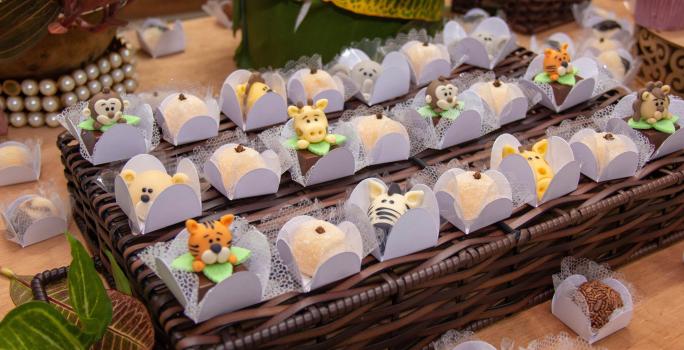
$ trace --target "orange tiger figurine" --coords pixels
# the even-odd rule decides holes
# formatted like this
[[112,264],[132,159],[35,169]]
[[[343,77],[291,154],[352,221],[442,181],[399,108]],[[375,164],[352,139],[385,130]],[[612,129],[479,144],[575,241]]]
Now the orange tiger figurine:
[[199,272],[203,271],[206,265],[229,262],[235,265],[238,261],[237,256],[231,252],[232,233],[229,227],[234,219],[234,214],[223,215],[218,221],[212,221],[205,223],[200,223],[191,219],[186,221],[186,228],[190,235],[188,242],[189,251],[195,258],[191,266],[195,272]]
[[562,76],[573,71],[570,62],[571,58],[567,51],[568,47],[568,43],[563,43],[561,46],[559,51],[549,48],[545,49],[543,62],[544,70],[548,75],[551,81],[555,82]]

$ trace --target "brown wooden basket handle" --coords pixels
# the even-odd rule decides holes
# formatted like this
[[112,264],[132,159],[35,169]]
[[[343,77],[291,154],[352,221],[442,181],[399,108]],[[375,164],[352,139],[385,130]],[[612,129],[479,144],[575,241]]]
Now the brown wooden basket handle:
[[[31,282],[31,288],[34,300],[49,302],[49,299],[45,288],[50,284],[61,280],[67,277],[69,269],[68,265],[62,267],[56,268],[39,273],[34,276]],[[104,267],[99,257],[95,256],[93,260],[96,270],[105,276],[109,284],[113,286],[113,282],[108,274],[104,272]]]

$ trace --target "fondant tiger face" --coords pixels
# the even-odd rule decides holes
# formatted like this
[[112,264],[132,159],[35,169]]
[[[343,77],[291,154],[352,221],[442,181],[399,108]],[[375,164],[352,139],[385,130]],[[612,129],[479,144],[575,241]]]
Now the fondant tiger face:
[[570,62],[571,58],[567,51],[568,47],[568,43],[563,43],[560,48],[560,52],[551,48],[547,48],[544,52],[544,61],[543,59],[544,70],[549,76],[552,81],[557,81],[559,77],[573,71]]
[[212,221],[205,223],[200,223],[191,219],[186,221],[186,228],[190,235],[188,242],[188,247],[189,251],[195,258],[192,265],[195,272],[201,272],[206,265],[229,262],[233,264],[237,263],[237,257],[231,253],[232,233],[230,229],[230,225],[235,218],[231,213],[222,217],[217,221]]

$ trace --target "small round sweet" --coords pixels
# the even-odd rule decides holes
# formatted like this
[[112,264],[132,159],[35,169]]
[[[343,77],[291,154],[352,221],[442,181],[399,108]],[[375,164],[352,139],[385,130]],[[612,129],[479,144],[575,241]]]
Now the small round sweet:
[[104,88],[110,88],[114,83],[113,78],[108,74],[104,74],[100,76],[98,80],[99,80],[103,87]]
[[114,83],[118,83],[123,81],[125,77],[123,70],[119,68],[112,70],[111,74],[110,74],[112,79]]
[[60,99],[55,96],[47,96],[42,98],[42,106],[44,111],[49,112],[53,112],[57,111],[60,107]]
[[623,301],[619,293],[601,281],[595,280],[581,284],[577,291],[581,294],[587,306],[591,323],[592,329],[601,329],[609,320],[614,311],[624,306]]
[[88,78],[88,76],[85,71],[81,69],[78,69],[73,72],[72,73],[72,77],[78,86],[83,85],[87,82]]
[[628,150],[628,146],[622,138],[610,133],[600,132],[585,137],[580,141],[588,146],[598,161],[599,169],[604,169],[614,158]]
[[109,63],[110,61],[112,67],[114,68],[118,68],[119,67],[123,64],[123,60],[120,54],[115,52],[111,52],[109,56]]
[[63,94],[62,93],[61,100],[62,104],[66,107],[69,107],[75,105],[79,100],[77,96],[74,92],[67,92]]
[[22,127],[26,125],[27,123],[27,117],[25,113],[23,112],[12,112],[14,113],[10,113],[9,120],[10,120],[10,124],[15,127]]
[[41,110],[42,106],[41,102],[41,98],[37,96],[29,96],[24,99],[24,106],[28,112],[36,112]]
[[327,72],[323,70],[317,69],[312,69],[302,75],[301,81],[304,87],[304,89],[308,100],[313,100],[316,94],[322,91],[332,89],[337,89],[337,85],[331,75]]
[[136,90],[138,85],[136,80],[132,79],[126,79],[123,84],[125,88],[127,93],[131,93],[135,91]]
[[44,197],[36,195],[22,202],[10,215],[13,228],[20,233],[24,233],[32,223],[45,218],[59,216],[59,211],[52,201]]
[[17,166],[30,166],[32,162],[32,157],[29,149],[26,147],[15,145],[10,144],[2,147],[0,147],[0,169]]
[[97,79],[97,77],[101,74],[97,65],[90,63],[92,64],[88,64],[85,68],[85,72],[87,76],[88,80],[92,80]]
[[85,101],[89,99],[91,94],[89,88],[86,86],[80,86],[75,89],[75,93],[79,100],[80,101]]
[[122,94],[126,93],[126,89],[124,85],[120,83],[118,83],[113,85],[112,90],[121,95]]
[[111,69],[111,65],[108,59],[104,58],[102,58],[98,60],[97,64],[99,71],[103,74],[104,74],[108,73]]
[[503,109],[509,101],[513,98],[512,93],[513,88],[510,83],[505,83],[498,80],[476,85],[475,91],[494,111],[498,115],[500,115]]
[[69,92],[73,90],[76,86],[76,81],[69,75],[65,75],[60,77],[57,83],[61,92]]
[[472,220],[477,218],[484,206],[494,200],[497,195],[497,186],[494,180],[486,174],[478,171],[467,171],[458,175],[447,184],[447,189],[454,197],[460,208],[464,220]]
[[51,96],[56,94],[58,90],[58,89],[57,85],[55,81],[50,79],[44,79],[39,82],[39,89],[41,94],[45,96]]
[[188,120],[196,116],[204,116],[209,115],[209,111],[205,102],[198,97],[190,94],[182,93],[176,93],[171,96],[163,108],[162,111],[167,127],[174,136]]
[[89,90],[92,95],[99,93],[102,89],[102,85],[99,80],[92,80],[87,83],[87,86]]
[[337,254],[346,250],[346,234],[336,226],[323,220],[312,219],[301,224],[297,227],[290,240],[293,256],[300,272],[307,276],[312,277],[319,265],[329,258]]
[[378,140],[384,136],[393,133],[397,133],[405,136],[408,141],[409,138],[408,133],[405,127],[400,123],[380,113],[377,114],[359,117],[357,125],[357,131],[365,149],[370,150],[374,147]]
[[233,147],[225,147],[216,157],[217,164],[223,181],[224,187],[227,189],[233,188],[242,176],[255,169],[262,168],[266,168],[266,164],[260,154],[254,149],[240,145]]
[[33,127],[39,127],[44,126],[45,122],[44,116],[42,112],[31,112],[27,114],[27,116],[28,124]]
[[6,103],[6,108],[11,112],[19,112],[23,110],[24,108],[24,101],[21,97],[17,96],[12,96],[7,98]]
[[135,74],[135,67],[131,64],[126,64],[121,68],[125,76],[125,78],[132,78]]
[[50,127],[54,128],[59,126],[60,124],[58,117],[58,115],[60,114],[52,112],[54,113],[47,113],[45,116],[45,123]]
[[167,29],[156,26],[151,26],[144,29],[142,35],[143,40],[148,46],[153,48],[157,46],[163,35],[167,30]]
[[27,96],[33,96],[37,95],[39,91],[39,86],[37,81],[31,79],[27,79],[27,80],[22,81],[21,86],[22,93]]
[[408,46],[403,52],[406,55],[411,66],[416,75],[419,76],[424,66],[429,62],[435,59],[444,58],[443,53],[437,45],[426,42],[422,43]]

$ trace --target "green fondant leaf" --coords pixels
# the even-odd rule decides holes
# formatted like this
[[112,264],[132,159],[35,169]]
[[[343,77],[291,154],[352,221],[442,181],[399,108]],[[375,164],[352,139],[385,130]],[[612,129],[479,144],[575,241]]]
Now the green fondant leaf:
[[545,72],[541,72],[534,77],[534,82],[537,83],[543,84],[544,83],[551,83],[552,81],[549,75]]
[[431,118],[440,116],[428,105],[426,105],[421,107],[416,111],[423,117],[426,118]]
[[569,86],[573,86],[576,84],[576,80],[575,76],[574,71],[573,72],[563,75],[558,78],[558,83]]
[[671,134],[675,132],[675,127],[674,122],[670,119],[662,119],[654,124],[654,128],[659,131],[665,133]]
[[244,263],[251,255],[251,251],[247,249],[235,246],[231,246],[231,253],[235,255],[237,258],[237,263],[234,265],[238,265]]
[[347,137],[343,135],[339,134],[333,134],[331,135],[335,136],[335,145],[340,145],[345,143],[343,142],[346,142]]
[[227,262],[225,263],[219,263],[207,265],[205,267],[203,270],[204,275],[210,280],[215,283],[219,283],[232,275],[233,271],[233,265]]
[[188,252],[174,259],[171,265],[172,268],[184,271],[190,272],[194,272],[192,265],[193,262],[195,258],[194,257],[191,253]]
[[296,136],[289,139],[288,139],[284,142],[284,146],[285,146],[292,149],[296,149],[298,148],[297,145],[298,138]]
[[632,118],[628,119],[628,124],[631,128],[645,130],[653,128],[653,125],[648,123],[643,119],[636,121]]
[[444,118],[450,120],[454,120],[458,117],[460,116],[461,110],[454,108],[455,109],[450,109],[445,111],[440,114],[442,118]]
[[94,120],[90,118],[88,118],[88,119],[79,123],[78,127],[83,130],[93,131],[95,130],[93,124],[94,124]]
[[308,150],[312,153],[319,156],[323,156],[327,154],[332,146],[326,141],[320,141],[322,142],[314,143],[310,143],[308,147]]
[[127,124],[135,126],[139,124],[141,119],[139,117],[131,115],[123,115],[123,118],[126,120]]

